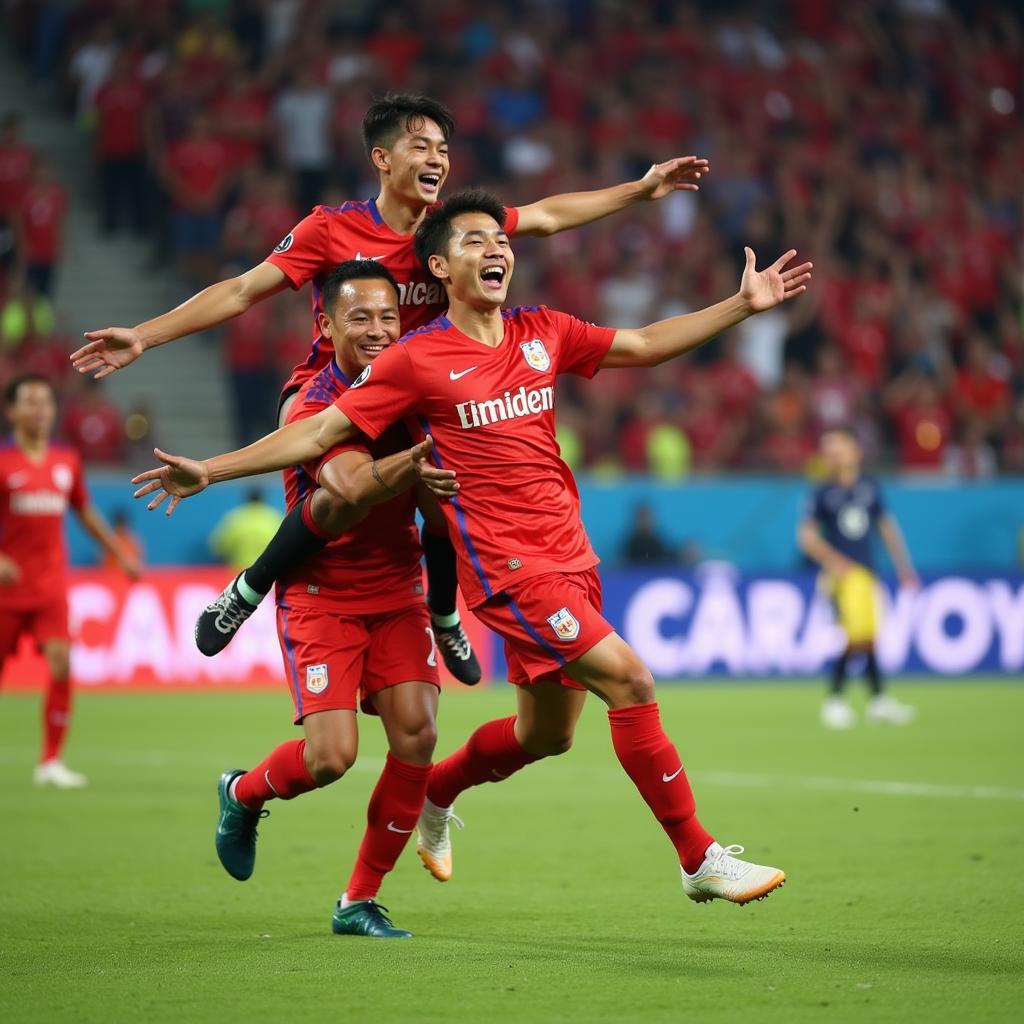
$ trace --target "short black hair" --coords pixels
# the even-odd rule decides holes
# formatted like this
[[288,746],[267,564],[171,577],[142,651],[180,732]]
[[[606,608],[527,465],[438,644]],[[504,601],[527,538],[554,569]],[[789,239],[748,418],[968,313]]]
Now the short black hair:
[[415,234],[414,241],[415,253],[424,267],[429,269],[428,258],[434,254],[447,256],[452,235],[451,222],[457,216],[467,213],[481,213],[491,216],[503,229],[506,221],[507,212],[503,204],[493,194],[481,189],[467,189],[456,193],[429,211]]
[[379,279],[387,281],[395,291],[396,297],[400,298],[401,292],[399,286],[390,270],[377,261],[368,259],[354,259],[343,262],[332,269],[324,280],[321,293],[322,308],[329,316],[333,315],[342,285],[350,280],[371,279]]
[[30,372],[17,375],[8,382],[4,393],[5,405],[10,406],[17,402],[19,388],[26,384],[37,383],[46,385],[56,398],[56,390],[51,380],[42,374]]
[[391,147],[402,132],[413,132],[421,130],[424,119],[433,120],[439,127],[445,140],[448,141],[454,132],[454,119],[449,110],[439,101],[423,95],[390,93],[372,103],[364,116],[362,127],[363,140],[368,156],[376,146]]

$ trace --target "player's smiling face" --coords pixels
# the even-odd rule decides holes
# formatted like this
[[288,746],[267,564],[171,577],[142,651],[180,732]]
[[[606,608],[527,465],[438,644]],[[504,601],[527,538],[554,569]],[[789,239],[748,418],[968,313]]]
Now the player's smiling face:
[[443,280],[447,280],[450,297],[476,308],[488,308],[502,305],[505,301],[514,267],[514,257],[507,233],[490,215],[483,213],[464,213],[454,218],[451,223],[451,236],[447,256],[431,256],[431,270]]
[[439,126],[429,118],[414,119],[409,129],[399,135],[389,149],[374,149],[374,161],[386,183],[387,187],[407,200],[416,201],[425,206],[435,204],[449,172],[449,146]]
[[49,385],[40,381],[26,381],[18,387],[14,402],[7,406],[7,415],[16,432],[36,441],[48,439],[52,433],[56,418],[56,403],[54,393]]
[[320,328],[325,337],[330,338],[334,345],[337,364],[351,380],[400,336],[400,319],[397,294],[389,282],[382,279],[354,279],[342,283],[332,316],[320,313]]

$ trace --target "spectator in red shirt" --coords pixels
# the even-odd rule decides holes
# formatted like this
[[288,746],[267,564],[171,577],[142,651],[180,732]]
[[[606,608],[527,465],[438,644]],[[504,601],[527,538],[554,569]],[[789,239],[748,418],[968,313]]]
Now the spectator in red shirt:
[[908,372],[893,382],[887,395],[887,402],[897,434],[901,464],[904,469],[939,471],[944,465],[952,434],[952,418],[942,399],[937,383],[930,375],[918,372]]
[[224,356],[234,402],[236,434],[239,445],[245,446],[276,427],[276,417],[271,415],[280,387],[279,371],[274,364],[272,332],[275,311],[270,303],[254,303],[245,313],[228,321],[225,325]]
[[175,250],[181,259],[183,273],[191,280],[209,281],[213,276],[215,259],[220,241],[223,205],[231,180],[228,152],[223,143],[212,134],[211,119],[204,113],[196,113],[191,119],[188,133],[169,147],[164,164],[165,183],[174,205],[172,229]]
[[67,211],[67,194],[63,186],[54,180],[47,164],[37,157],[33,164],[28,184],[23,195],[20,226],[24,259],[26,266],[26,284],[37,295],[52,297],[54,269],[61,255],[63,222]]
[[110,76],[98,90],[94,101],[97,116],[96,147],[101,197],[101,229],[106,236],[112,234],[119,225],[122,214],[126,214],[133,228],[139,233],[145,228],[145,140],[144,121],[147,98],[145,89],[136,76],[131,57],[125,54],[117,58]]
[[0,126],[0,219],[13,214],[20,208],[23,190],[27,185],[33,158],[33,150],[21,140],[22,119],[19,114],[12,112],[5,115]]
[[983,426],[985,434],[990,434],[1005,425],[1010,407],[1010,390],[998,358],[993,352],[984,336],[974,335],[967,344],[964,366],[955,376],[953,386],[953,402],[959,419],[966,424],[976,420]]
[[122,460],[124,452],[124,436],[122,418],[118,408],[104,398],[101,382],[86,378],[81,395],[68,406],[64,421],[64,432],[67,439],[81,454],[86,462],[117,463]]

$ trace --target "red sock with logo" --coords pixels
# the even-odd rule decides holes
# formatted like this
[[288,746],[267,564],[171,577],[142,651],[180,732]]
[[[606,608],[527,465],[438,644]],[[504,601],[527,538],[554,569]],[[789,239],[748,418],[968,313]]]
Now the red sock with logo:
[[463,747],[433,766],[426,795],[435,806],[447,807],[453,804],[457,796],[466,789],[484,783],[502,781],[522,768],[540,759],[525,750],[515,737],[514,729],[516,718],[512,717],[488,722],[477,729]]
[[348,901],[365,900],[376,896],[385,875],[392,870],[415,828],[422,809],[431,765],[409,765],[388,753],[384,769],[369,802],[366,829],[352,874],[345,890]]
[[304,760],[306,741],[302,739],[287,742],[278,746],[257,766],[238,778],[234,790],[234,797],[250,809],[259,810],[266,801],[276,798],[288,800],[317,788],[317,784],[310,775]]
[[714,841],[695,816],[695,803],[693,794],[676,749],[662,729],[658,705],[654,702],[626,708],[612,709],[608,712],[613,746],[620,762],[676,848],[681,865],[689,873],[696,871],[702,862],[708,846]]
[[57,679],[51,677],[48,684],[43,706],[43,740],[41,762],[59,758],[63,748],[71,717],[71,682],[69,678]]

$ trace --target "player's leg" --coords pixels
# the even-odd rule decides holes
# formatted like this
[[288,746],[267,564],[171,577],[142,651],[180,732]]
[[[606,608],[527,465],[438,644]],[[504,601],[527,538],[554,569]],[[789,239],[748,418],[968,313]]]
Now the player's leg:
[[849,627],[864,658],[865,674],[871,693],[865,715],[869,722],[897,725],[908,725],[915,718],[915,709],[898,701],[886,692],[881,670],[877,660],[876,645],[879,617],[876,591],[878,584],[876,578],[865,569],[857,569],[858,576],[852,600],[854,604]]
[[410,933],[395,928],[375,900],[384,878],[393,868],[415,828],[422,808],[437,735],[436,724],[439,689],[436,646],[426,607],[422,605],[364,618],[370,634],[362,686],[364,711],[381,716],[389,747],[385,764],[369,802],[366,827],[353,870],[332,918],[332,930],[337,934],[395,938],[409,937]]
[[858,652],[850,642],[850,622],[852,609],[851,592],[849,585],[849,572],[839,579],[824,573],[819,578],[819,591],[832,601],[837,623],[847,637],[847,644],[837,656],[830,670],[829,689],[821,709],[821,722],[827,729],[842,730],[852,728],[856,723],[856,714],[845,698],[849,664]]
[[43,707],[43,740],[40,761],[35,774],[35,783],[52,785],[62,788],[81,788],[88,784],[86,777],[67,768],[62,759],[62,754],[70,726],[72,714],[72,683],[70,671],[70,640],[68,627],[66,598],[62,595],[56,600],[42,608],[32,616],[29,627],[47,664],[48,678]]
[[202,611],[196,622],[195,637],[197,646],[206,656],[213,656],[225,648],[242,624],[250,617],[277,580],[303,562],[319,553],[326,545],[366,517],[368,510],[355,508],[324,488],[318,488],[285,516],[273,537],[255,562],[232,580],[221,594]]
[[428,586],[427,602],[438,643],[446,668],[459,681],[467,685],[474,685],[480,681],[482,673],[480,665],[462,625],[457,605],[458,588],[455,550],[449,536],[447,523],[436,499],[421,487],[417,499],[424,521],[421,536]]
[[653,679],[645,664],[617,634],[611,633],[565,668],[568,675],[606,702],[613,745],[619,761],[674,846],[681,866],[684,892],[698,903],[720,898],[742,904],[762,898],[785,882],[785,874],[777,868],[747,863],[736,858],[743,848],[738,846],[721,847],[696,818],[696,803],[679,753],[662,728]]
[[288,800],[338,780],[354,762],[359,747],[354,705],[369,637],[358,621],[317,610],[278,607],[278,629],[288,683],[295,708],[294,723],[302,725],[304,737],[277,745],[253,770],[225,770],[218,783],[219,815],[215,843],[218,856],[228,873],[240,881],[251,876],[254,865],[258,821],[268,814],[263,804],[275,799]]

